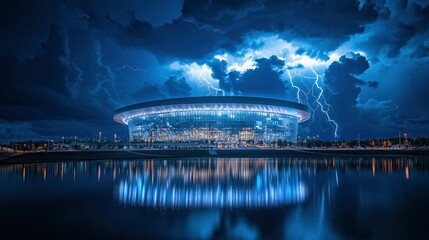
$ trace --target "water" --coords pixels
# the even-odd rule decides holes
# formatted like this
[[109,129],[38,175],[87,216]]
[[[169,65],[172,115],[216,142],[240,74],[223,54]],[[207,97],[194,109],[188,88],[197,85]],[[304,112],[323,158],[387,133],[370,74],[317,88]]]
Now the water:
[[0,238],[75,238],[134,239],[149,238],[204,239],[208,238],[229,239],[403,239],[426,238],[429,232],[426,222],[429,211],[429,159],[405,158],[311,158],[275,159],[265,158],[251,159],[247,158],[233,159],[208,158],[200,159],[109,161],[91,161],[0,165]]

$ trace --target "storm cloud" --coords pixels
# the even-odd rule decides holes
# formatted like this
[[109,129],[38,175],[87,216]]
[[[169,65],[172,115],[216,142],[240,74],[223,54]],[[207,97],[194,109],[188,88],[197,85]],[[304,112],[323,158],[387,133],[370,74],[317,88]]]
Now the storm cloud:
[[[429,86],[427,82],[429,55],[429,4],[422,1],[324,1],[284,1],[266,0],[244,1],[205,1],[195,0],[175,1],[70,1],[66,0],[53,3],[45,2],[10,1],[1,3],[0,13],[2,37],[0,41],[0,68],[1,72],[0,105],[0,142],[27,136],[44,138],[75,133],[79,135],[91,137],[101,131],[126,137],[127,131],[112,120],[112,112],[118,108],[138,102],[165,98],[204,95],[231,95],[268,97],[302,102],[314,110],[312,119],[304,125],[306,135],[318,135],[333,139],[333,127],[323,110],[339,124],[339,136],[354,137],[358,130],[363,137],[388,136],[398,131],[406,131],[412,136],[427,135],[429,110],[425,101]],[[320,90],[315,84],[319,84],[323,92],[318,98]],[[318,100],[325,101],[322,109]]]

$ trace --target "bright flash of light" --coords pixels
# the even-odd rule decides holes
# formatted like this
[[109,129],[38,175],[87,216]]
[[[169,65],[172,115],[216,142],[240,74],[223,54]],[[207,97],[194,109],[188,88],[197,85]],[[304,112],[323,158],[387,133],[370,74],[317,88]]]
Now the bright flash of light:
[[[255,70],[258,66],[258,59],[264,58],[269,59],[274,55],[285,63],[282,79],[289,82],[292,88],[296,90],[296,98],[298,102],[308,105],[314,117],[318,111],[322,111],[320,115],[334,128],[334,136],[338,138],[338,124],[332,117],[332,108],[325,98],[325,91],[331,91],[323,83],[323,78],[319,76],[315,70],[327,69],[331,63],[338,60],[348,50],[344,49],[329,53],[329,60],[324,60],[310,56],[305,52],[301,54],[298,53],[302,46],[299,42],[291,42],[283,39],[276,35],[271,35],[259,36],[249,35],[238,48],[239,50],[235,52],[226,51],[215,55],[215,59],[226,62],[226,73],[236,71],[242,74],[249,70]],[[181,71],[186,79],[193,83],[196,89],[204,89],[204,94],[213,95],[225,95],[225,92],[220,88],[218,79],[213,79],[212,75],[213,71],[205,64],[200,65],[195,62],[191,64],[176,62],[170,65],[171,70]],[[312,48],[304,44],[304,50]],[[312,121],[316,121],[313,116]],[[202,95],[200,93],[193,95]]]
[[[220,95],[225,96],[225,91],[219,87],[219,80],[213,79],[212,75],[213,71],[207,64],[198,65],[197,63],[185,64],[178,62],[174,62],[168,66],[173,70],[182,72],[182,76],[186,78],[189,84],[197,88],[204,90],[204,93],[207,93],[208,96],[216,96]],[[199,95],[202,93],[199,92],[192,95]]]
[[[310,99],[317,99],[314,95],[314,85],[312,85],[311,89],[306,83],[305,79],[314,80],[314,78],[312,77],[306,76],[302,74],[296,72],[296,70],[292,71],[288,70],[287,68],[288,75],[291,82],[291,84],[294,88],[299,90],[299,93],[301,93],[305,96],[303,101],[302,99],[297,97],[297,101],[301,103],[304,103],[311,109],[309,110],[313,113],[310,115],[315,116],[315,113],[319,106],[317,104],[315,109],[311,101],[310,103]],[[295,78],[300,78],[299,85],[297,84],[299,83],[294,83],[293,80]],[[311,121],[312,124],[315,120],[314,116]],[[310,97],[311,94],[313,98]],[[299,95],[297,94],[297,96],[301,96]],[[294,76],[291,75],[293,74]]]
[[[329,104],[327,104],[325,99],[323,95],[324,92],[322,86],[321,88],[319,84],[319,80],[320,76],[317,73],[313,68],[310,68],[313,73],[315,76],[315,80],[314,84],[317,88],[319,91],[319,93],[316,99],[317,104],[320,106],[320,110],[324,113],[327,118],[328,122],[334,125],[335,131],[334,129],[334,134],[336,138],[338,137],[337,133],[338,129],[338,125],[335,120],[332,119],[329,114],[329,111],[331,107]],[[321,101],[323,99],[324,104],[323,105]],[[324,105],[326,106],[326,110],[325,111]]]
[[[306,104],[309,107],[313,117],[311,123],[314,123],[315,118],[314,118],[316,111],[321,110],[322,115],[326,117],[326,121],[334,127],[334,136],[338,138],[338,125],[336,121],[331,118],[330,111],[332,110],[332,106],[329,104],[327,102],[324,95],[324,88],[322,87],[320,75],[315,71],[313,67],[308,67],[311,71],[311,75],[304,74],[298,73],[296,69],[291,70],[287,69],[286,70],[290,84],[297,92],[296,97],[298,102]],[[310,81],[311,82],[310,86],[306,83]],[[299,81],[296,80],[299,79]]]
[[298,54],[295,52],[300,48],[293,43],[280,38],[278,35],[272,35],[268,36],[260,36],[255,38],[252,36],[246,38],[244,42],[237,52],[226,52],[213,56],[218,60],[227,62],[227,72],[236,71],[242,73],[246,71],[257,67],[257,59],[264,58],[269,58],[274,55],[285,62],[288,66],[292,67],[300,65],[307,67],[327,68],[332,62],[337,60],[342,55],[331,55],[328,61],[323,60],[311,57],[304,54]]
[[300,96],[301,90],[299,87],[294,84],[293,79],[291,75],[291,73],[289,69],[287,69],[287,73],[289,78],[289,83],[290,81],[291,86],[297,90],[297,94],[296,95],[298,103],[302,103]]
[[198,74],[200,80],[198,84],[198,87],[206,87],[208,92],[207,96],[217,96],[219,92],[220,94],[221,92],[222,96],[225,96],[225,91],[221,89],[216,87],[205,77],[199,72]]

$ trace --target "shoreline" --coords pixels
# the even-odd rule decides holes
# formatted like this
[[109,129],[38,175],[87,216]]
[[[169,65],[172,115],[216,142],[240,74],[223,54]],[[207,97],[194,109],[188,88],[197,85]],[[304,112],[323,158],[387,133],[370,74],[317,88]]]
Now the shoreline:
[[134,150],[106,150],[84,151],[60,151],[38,152],[33,152],[16,155],[0,159],[0,164],[35,163],[69,161],[104,160],[118,160],[141,159],[159,159],[213,157],[216,158],[252,158],[265,157],[274,158],[297,157],[378,157],[382,156],[387,157],[429,157],[429,150],[375,150],[325,149],[223,149],[201,150],[182,150],[142,149]]

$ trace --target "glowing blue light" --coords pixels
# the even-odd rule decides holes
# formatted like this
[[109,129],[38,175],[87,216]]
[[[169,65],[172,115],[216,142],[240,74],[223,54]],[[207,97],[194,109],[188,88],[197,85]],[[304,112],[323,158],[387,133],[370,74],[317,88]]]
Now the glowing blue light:
[[[299,173],[288,170],[279,170],[275,168],[276,161],[270,161],[263,166],[256,162],[237,161],[229,160],[216,160],[209,165],[208,161],[202,161],[198,164],[194,161],[182,161],[178,164],[165,165],[154,162],[153,169],[144,171],[142,175],[135,178],[135,174],[129,174],[128,178],[120,182],[118,189],[119,201],[126,206],[161,208],[209,208],[213,207],[228,208],[263,208],[283,206],[302,202],[306,197],[307,190],[299,177]],[[192,181],[188,181],[187,176],[192,176]],[[265,170],[269,167],[270,171]]]
[[141,108],[131,110],[116,114],[114,117],[115,121],[122,123],[127,125],[129,120],[136,117],[141,117],[156,114],[170,113],[177,112],[204,111],[217,111],[226,112],[230,111],[241,112],[257,112],[265,114],[267,113],[282,114],[292,116],[298,118],[298,122],[303,122],[309,119],[310,117],[309,113],[305,111],[285,106],[264,105],[260,104],[240,103],[193,103],[191,104],[184,104],[166,105]]

